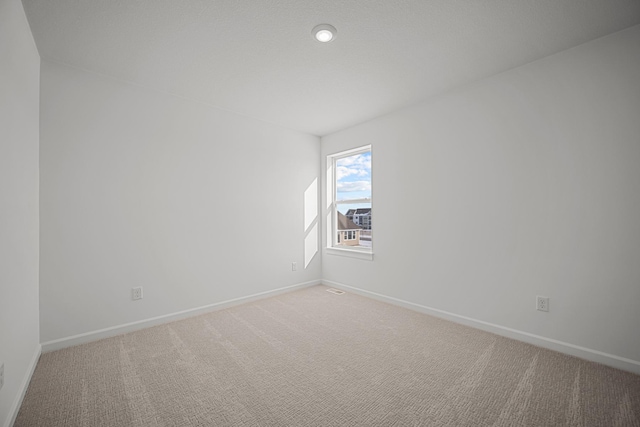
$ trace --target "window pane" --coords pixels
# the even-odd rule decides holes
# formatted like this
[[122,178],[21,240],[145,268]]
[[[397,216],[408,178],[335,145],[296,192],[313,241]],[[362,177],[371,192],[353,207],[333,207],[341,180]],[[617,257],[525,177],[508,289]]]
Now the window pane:
[[355,199],[371,198],[371,151],[342,158],[336,160],[336,201]]
[[[366,146],[327,156],[327,184],[332,190],[327,194],[332,196],[332,200],[329,204],[332,218],[330,234],[327,240],[331,245],[358,250],[364,253],[372,253],[371,205],[372,193],[371,163],[372,157],[371,146]],[[330,177],[333,182],[329,182]]]
[[[372,212],[371,203],[342,203],[336,205],[338,212],[338,230],[352,230],[344,232],[344,241],[338,242],[339,246],[348,245],[352,247],[360,247],[371,248],[372,244]],[[339,216],[342,215],[342,220]],[[346,240],[352,240],[349,242]]]

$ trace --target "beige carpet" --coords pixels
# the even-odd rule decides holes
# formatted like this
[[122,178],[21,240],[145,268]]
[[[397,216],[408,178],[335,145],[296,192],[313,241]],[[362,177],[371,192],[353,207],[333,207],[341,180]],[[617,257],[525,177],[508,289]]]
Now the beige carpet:
[[17,419],[16,426],[453,426],[640,426],[640,377],[352,294],[334,295],[321,285],[201,316],[42,355]]

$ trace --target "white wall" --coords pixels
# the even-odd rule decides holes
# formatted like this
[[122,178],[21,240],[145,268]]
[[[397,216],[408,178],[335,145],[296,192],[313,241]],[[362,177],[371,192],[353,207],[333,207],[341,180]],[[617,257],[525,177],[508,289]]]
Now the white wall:
[[[374,258],[372,262],[330,255],[323,256],[323,279],[504,327],[640,362],[640,29],[640,25],[467,86],[421,104],[322,138],[322,155],[366,144],[373,144],[373,190]],[[535,311],[535,295],[550,296],[550,313]]]
[[0,425],[8,425],[15,413],[35,361],[39,353],[38,287],[38,162],[39,120],[39,58],[20,0],[0,0],[0,363],[5,363],[5,383],[0,392]]
[[[320,279],[320,254],[316,255],[307,268],[303,267],[305,242],[304,205],[305,191],[319,176],[319,139],[314,137],[82,71],[43,61],[41,88],[41,341],[46,342]],[[144,299],[131,301],[131,287],[143,286]],[[293,273],[291,263],[297,261],[298,269]]]

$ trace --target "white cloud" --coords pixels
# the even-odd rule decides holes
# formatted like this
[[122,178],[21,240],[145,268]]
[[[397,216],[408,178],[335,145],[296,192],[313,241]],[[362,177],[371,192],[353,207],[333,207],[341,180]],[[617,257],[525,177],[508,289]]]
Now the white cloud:
[[369,169],[371,168],[371,158],[370,154],[364,155],[366,154],[360,154],[352,156],[343,158],[338,161],[338,165],[347,166],[357,166]]
[[371,181],[354,181],[350,182],[337,182],[337,190],[340,192],[346,192],[367,191],[371,191]]
[[337,166],[336,168],[336,172],[337,180],[340,180],[346,177],[353,175],[360,175],[362,171],[358,169],[345,167],[346,166]]
[[371,163],[371,159],[370,155],[357,154],[357,155],[344,158],[337,161],[336,168],[336,174],[337,180],[354,175],[360,177],[366,177],[370,175]]

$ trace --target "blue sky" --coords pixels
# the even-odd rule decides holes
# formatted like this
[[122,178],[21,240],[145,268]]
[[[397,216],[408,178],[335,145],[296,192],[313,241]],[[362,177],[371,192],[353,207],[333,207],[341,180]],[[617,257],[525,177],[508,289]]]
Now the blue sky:
[[[336,170],[337,200],[355,199],[362,198],[371,198],[371,152],[367,152],[343,158],[336,161]],[[370,204],[345,205],[338,205],[338,210],[343,213],[352,208],[359,208],[370,207]]]

